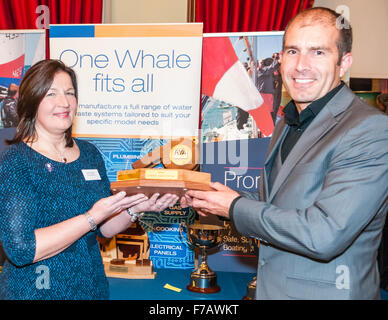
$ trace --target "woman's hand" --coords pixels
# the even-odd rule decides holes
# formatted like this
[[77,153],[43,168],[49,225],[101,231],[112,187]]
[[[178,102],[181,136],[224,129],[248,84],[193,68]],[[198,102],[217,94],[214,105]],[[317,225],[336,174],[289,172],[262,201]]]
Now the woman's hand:
[[164,210],[169,207],[173,206],[178,200],[180,198],[176,195],[172,194],[166,194],[159,198],[159,194],[155,193],[149,199],[142,202],[138,204],[136,204],[130,207],[132,212],[136,213],[143,212],[153,211],[154,212],[160,212]]
[[131,208],[131,212],[135,214],[150,211],[161,211],[175,204],[178,199],[178,196],[171,194],[167,194],[159,198],[159,194],[157,193],[148,198],[142,194],[124,198],[120,200],[120,197],[112,199],[117,201],[116,205],[112,203],[110,197],[106,198],[108,203],[100,203],[105,208],[114,208],[115,213],[121,212],[104,221],[100,226],[100,230],[103,236],[110,238],[128,228],[133,221],[131,220],[129,215],[126,211],[127,208]]
[[95,203],[89,212],[92,216],[97,224],[98,224],[110,217],[130,207],[133,207],[150,199],[143,194],[138,194],[131,196],[126,196],[126,192],[122,191],[114,195],[101,199]]

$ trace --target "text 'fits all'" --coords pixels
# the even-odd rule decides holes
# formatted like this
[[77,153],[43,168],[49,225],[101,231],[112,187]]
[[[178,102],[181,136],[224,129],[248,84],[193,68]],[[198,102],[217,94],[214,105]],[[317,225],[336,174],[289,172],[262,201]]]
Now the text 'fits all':
[[93,78],[95,92],[108,92],[106,93],[114,92],[118,93],[122,92],[127,91],[135,93],[150,93],[154,92],[154,74],[147,73],[144,77],[137,77],[133,79],[128,82],[129,84],[127,88],[125,79],[119,78],[112,78],[109,74],[97,73]]

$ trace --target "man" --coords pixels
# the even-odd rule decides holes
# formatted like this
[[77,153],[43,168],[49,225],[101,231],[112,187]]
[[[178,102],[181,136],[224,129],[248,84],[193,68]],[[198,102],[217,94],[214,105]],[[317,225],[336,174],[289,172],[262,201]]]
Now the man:
[[261,61],[260,66],[257,71],[257,87],[259,91],[262,95],[264,99],[269,105],[271,109],[271,114],[274,124],[276,123],[276,116],[279,108],[281,95],[281,82],[279,82],[279,77],[278,73],[279,65],[278,57],[276,53],[274,53],[271,58],[266,58]]
[[1,120],[2,118],[4,128],[16,127],[18,123],[17,104],[16,97],[18,90],[18,86],[15,84],[11,83],[9,86],[7,96],[3,101],[2,103],[1,114]]
[[364,103],[340,80],[352,63],[351,45],[352,33],[350,28],[337,28],[336,23],[339,15],[330,9],[314,7],[299,14],[289,23],[285,33],[280,63],[283,82],[293,100],[285,108],[285,118],[278,121],[273,134],[264,166],[259,192],[259,202],[256,195],[240,194],[219,183],[213,183],[214,192],[189,191],[181,200],[182,206],[192,205],[201,215],[215,214],[231,219],[240,233],[261,240],[258,267],[256,299],[380,299],[378,270],[376,258],[388,204],[388,117],[375,108]]
[[274,87],[275,89],[274,94],[273,111],[272,113],[274,124],[276,124],[277,116],[281,102],[282,90],[282,81],[280,73],[280,64],[279,60],[280,58],[279,53],[274,53],[272,57],[273,57],[274,61]]

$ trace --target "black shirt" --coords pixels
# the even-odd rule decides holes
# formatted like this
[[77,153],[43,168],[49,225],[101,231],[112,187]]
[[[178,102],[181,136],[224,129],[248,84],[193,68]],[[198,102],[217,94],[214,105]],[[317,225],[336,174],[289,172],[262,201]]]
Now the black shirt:
[[345,83],[341,81],[341,84],[336,87],[329,92],[323,97],[319,99],[314,101],[306,108],[299,114],[295,104],[293,100],[288,103],[284,109],[284,117],[286,124],[290,126],[290,128],[284,141],[281,148],[281,158],[282,164],[305,130],[313,120],[323,108],[334,96],[345,84]]

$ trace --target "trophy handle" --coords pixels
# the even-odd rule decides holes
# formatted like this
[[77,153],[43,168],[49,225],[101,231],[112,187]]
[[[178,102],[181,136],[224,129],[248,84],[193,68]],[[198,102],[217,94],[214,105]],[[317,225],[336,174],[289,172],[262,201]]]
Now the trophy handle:
[[189,241],[185,238],[183,234],[182,235],[183,228],[184,228],[188,229],[187,228],[184,222],[181,222],[179,225],[179,232],[181,237],[183,241],[190,249],[194,250],[195,248],[195,247],[191,245]]

